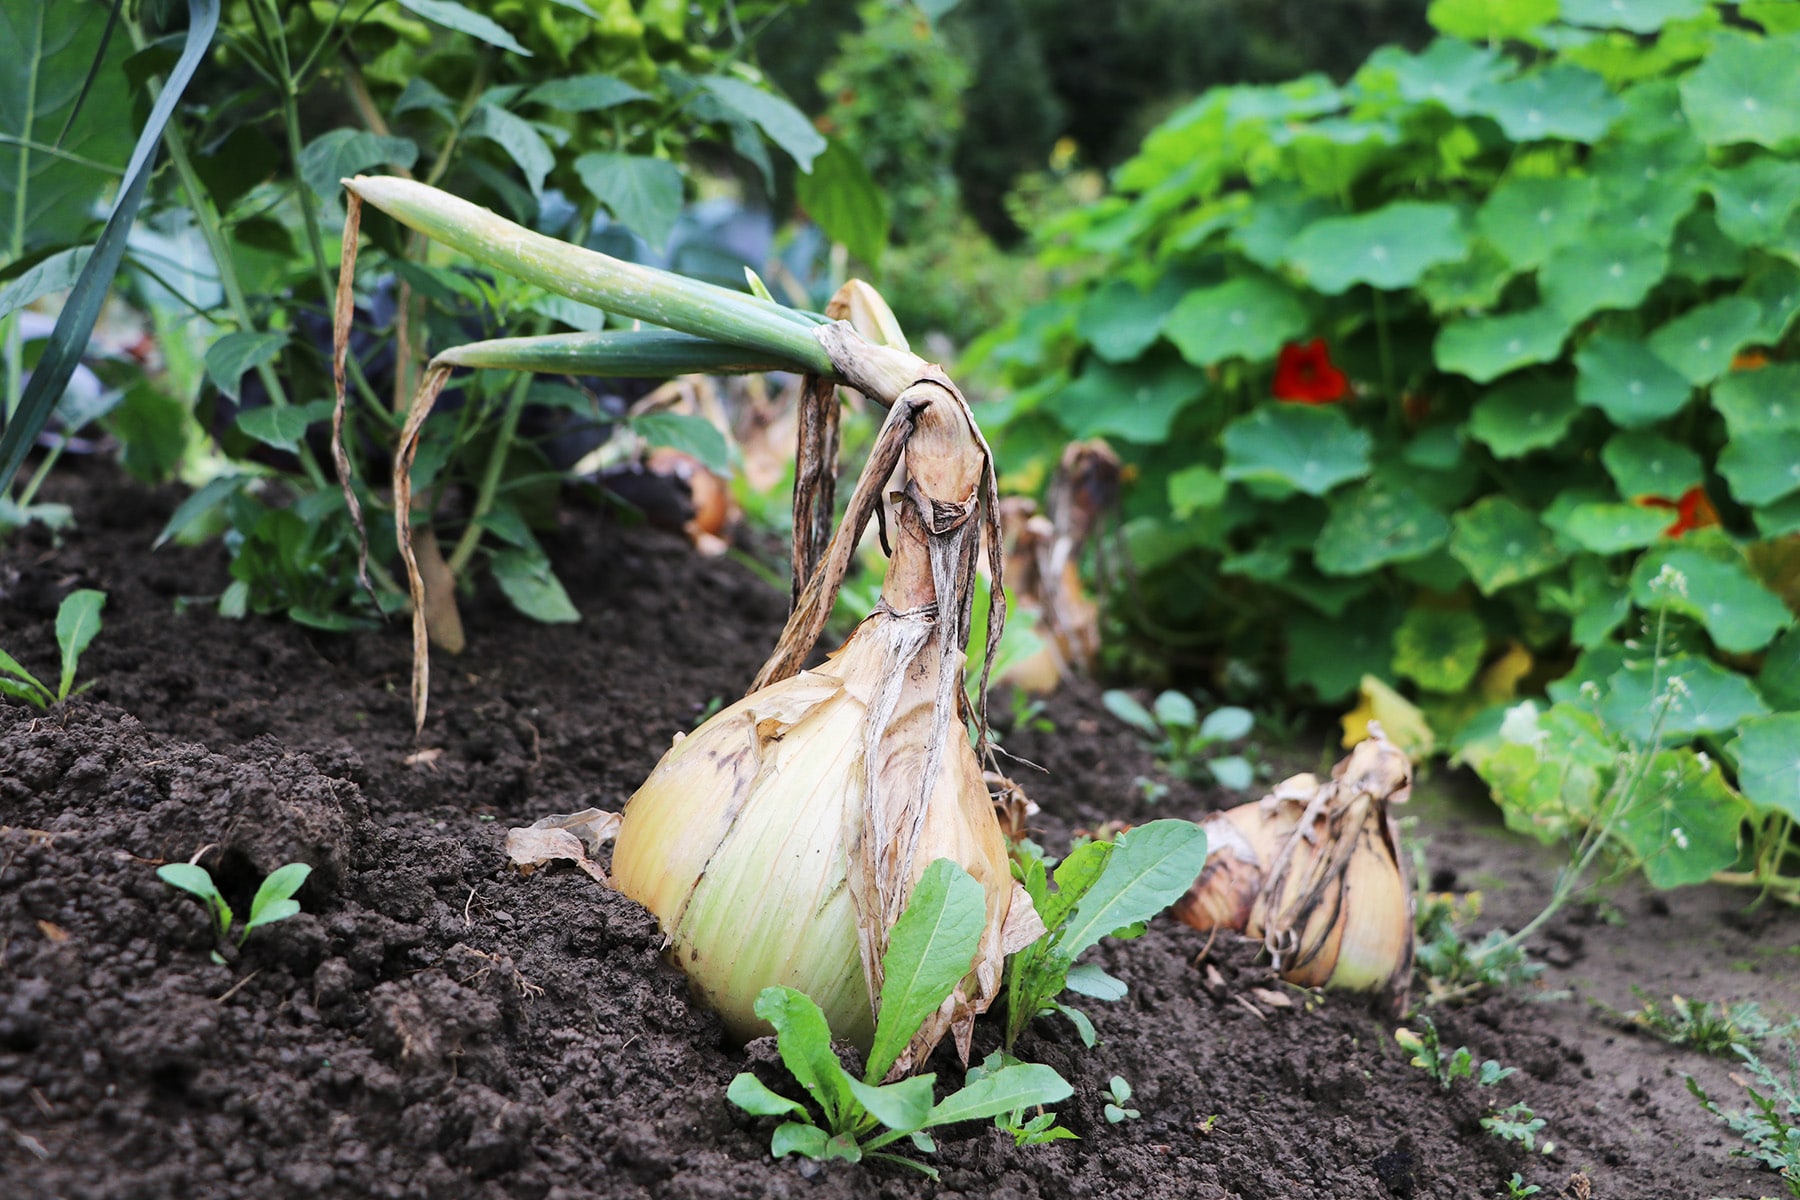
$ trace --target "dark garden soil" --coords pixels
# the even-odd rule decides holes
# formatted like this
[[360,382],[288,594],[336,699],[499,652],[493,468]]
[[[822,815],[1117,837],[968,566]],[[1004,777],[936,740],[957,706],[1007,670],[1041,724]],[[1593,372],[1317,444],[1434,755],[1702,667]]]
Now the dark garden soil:
[[[897,1169],[771,1161],[768,1120],[745,1117],[723,1099],[734,1073],[772,1061],[768,1042],[736,1050],[662,959],[650,917],[573,871],[515,875],[500,852],[507,827],[592,805],[616,809],[709,700],[738,694],[777,635],[786,600],[736,563],[696,558],[679,539],[575,512],[550,549],[584,619],[557,628],[530,624],[485,591],[466,606],[471,648],[458,660],[439,657],[423,754],[411,739],[403,627],[341,637],[274,620],[227,621],[180,598],[218,593],[226,581],[219,547],[147,549],[180,494],[148,492],[86,467],[58,484],[79,522],[59,543],[33,529],[0,550],[0,646],[51,672],[54,612],[71,587],[106,590],[105,628],[82,664],[93,690],[48,715],[0,703],[0,1197],[905,1197],[1491,1197],[1515,1170],[1554,1195],[1630,1198],[1774,1195],[1781,1182],[1728,1153],[1736,1141],[1686,1094],[1684,1072],[1735,1098],[1727,1064],[1629,1033],[1599,1005],[1634,1007],[1631,988],[1800,1009],[1800,914],[1710,887],[1657,897],[1626,888],[1550,924],[1538,947],[1551,964],[1540,988],[1438,1013],[1447,1040],[1520,1069],[1495,1089],[1441,1091],[1391,1040],[1392,1022],[1351,997],[1272,1008],[1249,989],[1277,987],[1244,947],[1214,947],[1221,988],[1195,963],[1203,938],[1160,920],[1145,938],[1093,952],[1132,988],[1124,1002],[1086,1004],[1104,1040],[1084,1053],[1069,1026],[1041,1021],[1021,1048],[1076,1084],[1062,1117],[1082,1140],[1020,1150],[1000,1131],[972,1123],[939,1137],[940,1185]],[[1195,816],[1226,798],[1179,787],[1154,811],[1135,799],[1149,760],[1084,686],[1050,704],[1055,733],[1013,733],[1008,747],[1049,769],[1021,776],[1042,809],[1038,839],[1054,852],[1077,827],[1156,814]],[[1438,886],[1483,890],[1488,921],[1519,922],[1546,893],[1554,862],[1506,835],[1463,782],[1439,772],[1413,804]],[[290,860],[314,864],[299,916],[261,930],[218,966],[203,909],[152,873],[199,850],[240,914],[263,873]],[[1547,1120],[1554,1153],[1529,1154],[1482,1131],[1486,1108],[1522,1100]],[[1130,1080],[1141,1119],[1107,1125],[1100,1091],[1115,1073]],[[977,1054],[998,1040],[984,1021]]]

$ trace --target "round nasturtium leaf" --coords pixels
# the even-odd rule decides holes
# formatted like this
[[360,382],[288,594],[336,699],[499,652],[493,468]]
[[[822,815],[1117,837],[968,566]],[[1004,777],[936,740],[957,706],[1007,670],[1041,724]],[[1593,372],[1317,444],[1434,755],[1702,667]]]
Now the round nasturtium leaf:
[[1481,85],[1470,94],[1472,112],[1493,118],[1512,141],[1520,142],[1556,139],[1585,143],[1598,141],[1625,109],[1598,74],[1573,65],[1561,64],[1514,79]]
[[1775,539],[1800,531],[1800,493],[1774,503],[1758,507],[1751,514],[1760,536],[1765,539]]
[[1756,302],[1743,296],[1728,296],[1698,306],[1662,325],[1648,339],[1649,348],[1696,386],[1708,384],[1728,370],[1737,351],[1754,339],[1763,321],[1762,310]]
[[1733,372],[1717,383],[1712,390],[1712,403],[1723,418],[1733,439],[1768,431],[1800,429],[1800,364],[1771,364],[1758,370]]
[[1392,654],[1392,636],[1400,618],[1394,604],[1384,597],[1371,596],[1355,602],[1336,618],[1301,609],[1290,612],[1284,621],[1287,638],[1286,678],[1290,687],[1312,686],[1322,702],[1335,702],[1351,694],[1365,676],[1386,673]]
[[1384,290],[1413,286],[1431,266],[1462,259],[1469,251],[1460,213],[1453,205],[1406,202],[1393,203],[1369,213],[1319,220],[1302,231],[1289,246],[1287,262],[1322,293],[1338,295],[1359,282]]
[[1738,167],[1714,171],[1709,184],[1714,199],[1718,226],[1726,234],[1744,246],[1767,246],[1780,240],[1791,216],[1800,205],[1800,163],[1759,156]]
[[1725,748],[1737,764],[1739,783],[1745,797],[1760,810],[1783,813],[1800,822],[1800,713],[1786,712],[1748,722]]
[[1573,322],[1604,309],[1635,308],[1663,278],[1669,267],[1666,247],[1628,231],[1610,233],[1602,231],[1563,249],[1541,268],[1538,278],[1541,298]]
[[1561,18],[1572,25],[1609,29],[1621,29],[1640,34],[1654,33],[1670,22],[1687,19],[1703,14],[1707,7],[1707,0],[1561,0]]
[[1793,621],[1784,603],[1761,584],[1740,558],[1716,558],[1695,546],[1673,544],[1649,550],[1633,569],[1631,585],[1633,603],[1651,612],[1664,609],[1697,619],[1720,649],[1733,653],[1750,653],[1761,649]]
[[1303,229],[1321,219],[1340,214],[1341,210],[1328,202],[1291,186],[1272,184],[1257,193],[1256,203],[1251,207],[1248,218],[1233,236],[1237,246],[1249,260],[1269,270],[1278,270],[1285,257],[1289,242]]
[[1653,757],[1633,792],[1627,796],[1610,828],[1617,839],[1639,859],[1646,877],[1654,887],[1665,889],[1702,883],[1737,860],[1740,826],[1749,813],[1743,799],[1726,784],[1719,766],[1687,749],[1661,751]]
[[1794,66],[1800,59],[1800,35],[1790,34],[1779,38],[1755,39],[1744,36],[1720,36],[1703,62],[1683,78],[1680,85],[1683,108],[1696,135],[1709,146],[1751,142],[1774,149],[1800,138],[1800,73]]
[[1796,624],[1781,635],[1765,654],[1762,666],[1757,678],[1757,685],[1764,698],[1774,707],[1785,710],[1800,710],[1800,624]]
[[1393,670],[1428,690],[1443,693],[1461,692],[1472,682],[1480,667],[1486,644],[1486,634],[1481,619],[1471,612],[1413,608],[1408,611],[1393,637]]
[[1734,498],[1748,506],[1768,505],[1800,489],[1800,428],[1787,428],[1733,436],[1717,458],[1717,468],[1729,485]]
[[1166,440],[1177,412],[1204,393],[1207,384],[1204,375],[1167,352],[1122,365],[1091,359],[1078,378],[1042,401],[1040,410],[1053,417],[1076,439],[1111,435],[1142,444],[1160,444]]
[[1590,339],[1576,354],[1577,379],[1575,397],[1580,404],[1601,409],[1614,424],[1627,429],[1653,424],[1683,409],[1694,390],[1685,378],[1640,342],[1603,335]]
[[1396,47],[1386,47],[1371,59],[1371,65],[1392,70],[1402,98],[1414,104],[1437,103],[1456,115],[1469,115],[1470,95],[1477,87],[1506,77],[1512,70],[1511,62],[1495,50],[1451,37],[1440,37],[1418,55],[1410,55]]
[[1375,482],[1339,492],[1332,500],[1331,513],[1320,532],[1314,550],[1314,562],[1327,575],[1354,576],[1368,573],[1387,563],[1419,559],[1444,544],[1450,530],[1449,519],[1408,487],[1390,488]]
[[1527,374],[1510,379],[1487,391],[1472,409],[1466,428],[1470,436],[1487,445],[1498,458],[1511,459],[1558,443],[1580,412],[1569,382],[1541,375]]
[[1558,531],[1583,548],[1598,554],[1610,555],[1641,548],[1654,544],[1672,521],[1668,510],[1620,502],[1588,502],[1575,505],[1555,524]]
[[1769,714],[1769,708],[1746,677],[1695,654],[1678,654],[1665,657],[1659,665],[1652,657],[1630,661],[1607,680],[1598,710],[1607,725],[1643,746],[1660,736],[1667,745],[1684,743],[1702,735],[1729,732],[1746,720]]
[[1555,250],[1576,240],[1586,231],[1597,203],[1598,191],[1592,178],[1563,175],[1552,177],[1510,177],[1495,188],[1476,214],[1476,226],[1481,235],[1516,267],[1524,271],[1548,262]]
[[1226,498],[1228,485],[1215,468],[1203,464],[1195,464],[1169,474],[1167,482],[1167,495],[1171,513],[1179,520],[1185,520],[1197,513],[1217,508]]
[[1435,363],[1443,371],[1465,375],[1477,382],[1487,382],[1522,366],[1553,360],[1558,356],[1572,324],[1548,304],[1520,312],[1472,318],[1448,323],[1441,328],[1433,347]]
[[1125,280],[1115,280],[1091,294],[1084,302],[1077,320],[1077,332],[1092,345],[1096,354],[1109,362],[1126,362],[1138,358],[1157,340],[1165,316],[1185,293],[1178,277],[1169,274],[1147,293]]
[[1712,211],[1698,206],[1677,224],[1670,243],[1670,274],[1697,282],[1706,282],[1718,279],[1737,279],[1744,273],[1745,249],[1721,230]]
[[1511,263],[1485,241],[1477,240],[1471,246],[1468,256],[1459,260],[1440,264],[1426,271],[1417,288],[1437,315],[1488,309],[1498,303],[1506,285],[1515,274]]
[[1590,165],[1608,228],[1636,233],[1647,240],[1668,243],[1678,223],[1692,210],[1705,184],[1706,150],[1678,123],[1648,138],[1611,140],[1595,149]]
[[1372,440],[1366,432],[1352,425],[1339,409],[1270,402],[1228,423],[1221,435],[1225,458],[1222,474],[1227,480],[1281,484],[1312,496],[1321,496],[1340,484],[1367,474]]
[[1619,433],[1611,438],[1602,449],[1601,460],[1622,497],[1634,500],[1644,497],[1659,497],[1675,501],[1688,489],[1703,481],[1702,461],[1695,452],[1666,438],[1643,430]]
[[1503,588],[1553,569],[1567,558],[1552,532],[1535,514],[1507,496],[1489,495],[1454,516],[1449,551],[1467,570],[1483,595],[1490,595]]
[[1427,11],[1427,19],[1432,26],[1443,33],[1473,42],[1498,42],[1520,38],[1544,25],[1556,20],[1559,11],[1558,0],[1433,0]]
[[1162,331],[1192,365],[1205,367],[1234,357],[1257,361],[1272,359],[1284,344],[1303,335],[1309,326],[1307,310],[1296,294],[1284,284],[1264,277],[1244,277],[1213,287],[1191,291],[1166,316]]

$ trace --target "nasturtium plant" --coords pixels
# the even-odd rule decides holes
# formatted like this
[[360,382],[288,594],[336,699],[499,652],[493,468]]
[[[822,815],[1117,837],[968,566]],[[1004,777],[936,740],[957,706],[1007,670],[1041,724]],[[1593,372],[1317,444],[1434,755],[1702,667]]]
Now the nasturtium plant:
[[[1558,838],[1595,834],[1663,887],[1721,872],[1793,890],[1793,769],[1772,748],[1800,711],[1795,540],[1800,530],[1800,144],[1800,28],[1783,5],[1733,6],[1702,0],[1435,0],[1428,15],[1441,36],[1418,52],[1384,46],[1352,78],[1216,89],[1169,116],[1113,176],[1114,194],[1048,229],[1047,262],[1084,268],[1065,291],[975,348],[997,401],[996,438],[1041,446],[1105,429],[1137,476],[1124,502],[1126,544],[1140,560],[1127,626],[1179,631],[1220,658],[1283,673],[1289,686],[1338,707],[1377,686],[1412,698],[1441,746],[1481,744],[1487,724],[1546,688],[1556,702],[1484,754],[1472,754],[1514,824]],[[1184,388],[1144,389],[1175,361],[1201,373]],[[1617,755],[1633,755],[1645,788],[1623,786]],[[1640,661],[1654,630],[1665,669]],[[1117,380],[1111,416],[1098,388]]]

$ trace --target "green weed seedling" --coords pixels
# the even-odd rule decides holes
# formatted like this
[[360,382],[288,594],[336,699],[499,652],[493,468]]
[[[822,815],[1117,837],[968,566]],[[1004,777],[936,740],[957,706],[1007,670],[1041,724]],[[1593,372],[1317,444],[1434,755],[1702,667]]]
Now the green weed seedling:
[[1111,841],[1093,841],[1077,847],[1056,866],[1053,878],[1042,852],[1030,844],[1015,845],[1013,871],[1030,896],[1048,932],[1009,959],[1007,969],[1007,1023],[1004,1044],[1009,1051],[1032,1019],[1058,1012],[1073,1023],[1085,1046],[1098,1042],[1093,1024],[1084,1013],[1058,999],[1065,989],[1097,1000],[1116,1001],[1126,994],[1126,985],[1094,964],[1078,964],[1075,959],[1105,936],[1136,937],[1150,919],[1186,892],[1204,865],[1208,841],[1202,828],[1188,821],[1158,820],[1135,828]]
[[1132,1096],[1130,1084],[1121,1076],[1116,1075],[1110,1078],[1106,1095],[1108,1099],[1103,1111],[1108,1124],[1117,1124],[1127,1120],[1136,1120],[1142,1115],[1138,1109],[1126,1107]]
[[1785,1079],[1741,1042],[1732,1047],[1755,1081],[1743,1085],[1751,1103],[1748,1109],[1731,1112],[1722,1111],[1693,1077],[1687,1077],[1687,1087],[1707,1111],[1720,1119],[1746,1143],[1746,1148],[1732,1151],[1738,1156],[1752,1158],[1779,1174],[1789,1195],[1800,1199],[1800,1059],[1791,1043],[1788,1048],[1788,1065]]
[[755,1012],[774,1027],[781,1061],[808,1096],[812,1107],[779,1095],[747,1071],[733,1078],[726,1098],[751,1115],[789,1117],[773,1131],[770,1151],[777,1159],[793,1152],[817,1161],[876,1159],[910,1167],[937,1179],[935,1168],[884,1149],[904,1138],[922,1153],[936,1149],[927,1130],[960,1121],[989,1119],[1066,1099],[1074,1090],[1054,1069],[1040,1064],[1011,1063],[972,1075],[962,1088],[934,1104],[935,1074],[919,1075],[886,1085],[880,1084],[926,1018],[938,1008],[968,972],[985,925],[985,897],[981,886],[957,865],[941,858],[927,867],[908,906],[890,934],[875,1034],[861,1081],[845,1071],[832,1048],[830,1031],[823,1013],[808,996],[792,988],[773,986],[759,994]]
[[1514,1200],[1535,1195],[1541,1192],[1542,1188],[1538,1185],[1526,1183],[1521,1173],[1515,1171],[1510,1179],[1505,1182],[1506,1190],[1504,1194],[1510,1200]]
[[1103,704],[1111,713],[1144,735],[1151,743],[1160,768],[1172,777],[1186,781],[1200,778],[1203,771],[1221,786],[1234,790],[1245,790],[1253,783],[1254,771],[1250,760],[1241,754],[1202,758],[1209,750],[1245,738],[1254,726],[1253,714],[1240,707],[1221,707],[1202,716],[1191,698],[1174,690],[1160,693],[1149,710],[1125,691],[1109,690],[1102,695]]
[[[1428,1004],[1440,1004],[1463,999],[1485,990],[1501,990],[1529,983],[1543,973],[1544,965],[1531,960],[1523,945],[1510,941],[1507,931],[1496,929],[1471,942],[1462,930],[1480,914],[1481,894],[1475,891],[1463,896],[1420,892],[1416,908],[1415,962],[1420,975],[1426,982]],[[1429,879],[1422,856],[1415,848],[1415,879]]]
[[1732,1004],[1692,1000],[1674,994],[1666,1007],[1634,986],[1633,992],[1643,1003],[1639,1010],[1621,1015],[1634,1025],[1673,1045],[1690,1047],[1705,1054],[1726,1055],[1735,1045],[1760,1043],[1771,1036],[1792,1034],[1800,1023],[1792,1020],[1778,1027],[1763,1015],[1757,1003],[1749,1001]]
[[1395,1030],[1395,1040],[1412,1054],[1411,1065],[1424,1070],[1447,1091],[1460,1078],[1473,1078],[1478,1086],[1491,1086],[1516,1072],[1516,1068],[1508,1068],[1491,1059],[1477,1063],[1472,1052],[1465,1045],[1449,1051],[1444,1048],[1434,1023],[1430,1018],[1420,1016],[1420,1031],[1403,1028]]
[[[1528,1105],[1521,1102],[1493,1112],[1479,1120],[1482,1128],[1503,1140],[1520,1143],[1527,1152],[1537,1149],[1537,1136],[1546,1125],[1546,1121],[1536,1115]],[[1549,1155],[1554,1149],[1556,1143],[1546,1140],[1542,1147],[1542,1152]]]
[[79,589],[69,594],[60,605],[56,621],[56,636],[61,655],[61,670],[58,686],[53,690],[40,681],[4,650],[0,650],[0,694],[10,695],[42,710],[90,687],[92,680],[78,688],[73,687],[79,659],[101,627],[101,613],[107,598],[105,593],[91,589]]
[[[306,881],[312,870],[311,865],[295,862],[277,868],[263,880],[252,901],[250,912],[237,938],[240,947],[255,929],[292,917],[301,911],[300,904],[291,898]],[[233,909],[219,892],[208,870],[193,863],[174,863],[158,867],[156,875],[170,886],[198,897],[206,906],[216,925],[219,940],[225,941],[229,936],[234,917]]]
[[[1016,1146],[1044,1144],[1060,1140],[1079,1140],[1079,1135],[1059,1124],[1056,1112],[1044,1111],[1040,1105],[1035,1113],[1024,1107],[995,1117],[995,1127],[1013,1136]],[[964,1083],[972,1084],[987,1076],[1006,1067],[1017,1065],[1022,1061],[1001,1050],[995,1050],[980,1064],[969,1069]]]

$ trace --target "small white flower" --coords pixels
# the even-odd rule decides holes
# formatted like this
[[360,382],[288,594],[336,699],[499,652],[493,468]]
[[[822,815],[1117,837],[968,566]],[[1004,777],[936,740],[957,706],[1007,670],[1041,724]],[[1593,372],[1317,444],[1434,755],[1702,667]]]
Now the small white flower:
[[1679,827],[1675,827],[1671,832],[1671,836],[1677,847],[1684,851],[1688,849],[1690,844],[1687,836],[1684,831]]

